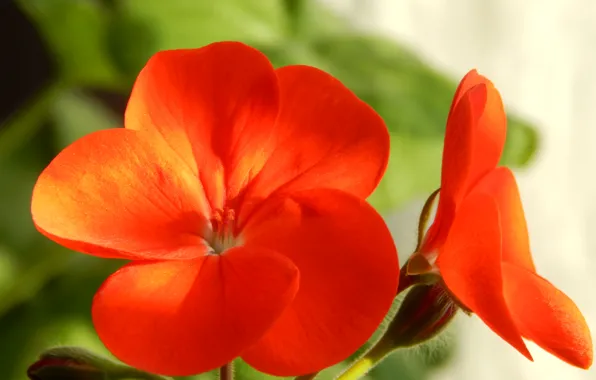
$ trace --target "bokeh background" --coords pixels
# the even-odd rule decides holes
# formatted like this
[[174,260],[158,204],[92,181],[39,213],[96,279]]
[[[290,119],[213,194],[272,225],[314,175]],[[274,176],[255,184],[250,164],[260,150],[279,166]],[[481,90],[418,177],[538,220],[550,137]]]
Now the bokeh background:
[[[80,345],[108,356],[90,324],[91,297],[104,278],[123,262],[103,260],[69,252],[39,235],[32,225],[29,210],[31,190],[39,172],[65,145],[94,130],[122,126],[122,115],[134,78],[151,54],[162,49],[198,47],[217,40],[240,40],[265,51],[275,66],[309,64],[331,72],[383,116],[392,134],[392,155],[387,175],[370,201],[382,212],[394,233],[403,263],[414,247],[417,218],[424,199],[439,185],[442,142],[447,112],[458,80],[474,66],[494,81],[502,93],[509,115],[509,134],[502,163],[516,168],[527,215],[537,269],[574,299],[592,326],[596,325],[595,265],[596,189],[595,173],[596,111],[596,3],[590,0],[483,0],[17,0],[0,0],[0,253],[0,379],[24,380],[26,369],[43,349],[60,344]],[[530,346],[536,362],[532,364],[499,339],[475,317],[458,316],[448,331],[430,344],[396,353],[370,374],[369,379],[405,380],[508,379],[596,379],[596,372],[575,369]],[[239,362],[237,379],[267,379]],[[321,378],[330,380],[345,363],[326,371]],[[215,378],[215,374],[205,374],[200,379]]]

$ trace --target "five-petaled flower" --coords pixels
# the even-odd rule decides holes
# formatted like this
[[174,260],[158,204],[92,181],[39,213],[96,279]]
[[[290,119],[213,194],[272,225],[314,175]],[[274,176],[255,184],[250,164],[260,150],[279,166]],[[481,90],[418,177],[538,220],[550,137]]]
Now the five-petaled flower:
[[398,279],[397,253],[389,232],[379,214],[364,200],[376,187],[385,170],[389,152],[389,134],[380,116],[333,77],[310,66],[288,66],[275,70],[263,54],[241,43],[223,42],[192,50],[163,51],[151,58],[136,80],[125,114],[125,127],[91,133],[64,149],[40,175],[32,197],[32,215],[37,228],[49,238],[73,250],[101,257],[133,260],[107,279],[93,299],[92,316],[97,332],[109,350],[126,363],[148,371],[170,375],[188,375],[214,369],[240,356],[258,370],[275,375],[296,375],[314,372],[347,358],[373,334],[393,302]]
[[491,82],[473,70],[463,78],[455,95],[448,118],[444,147],[440,197],[436,216],[424,239],[419,252],[413,255],[408,264],[408,274],[436,273],[440,275],[442,282],[458,304],[476,314],[495,332],[529,359],[533,360],[522,338],[533,341],[548,352],[577,367],[588,368],[592,365],[593,353],[590,332],[583,316],[574,303],[562,292],[537,274],[530,251],[526,222],[516,182],[512,173],[507,167],[497,167],[504,146],[506,133],[506,118],[500,95]]

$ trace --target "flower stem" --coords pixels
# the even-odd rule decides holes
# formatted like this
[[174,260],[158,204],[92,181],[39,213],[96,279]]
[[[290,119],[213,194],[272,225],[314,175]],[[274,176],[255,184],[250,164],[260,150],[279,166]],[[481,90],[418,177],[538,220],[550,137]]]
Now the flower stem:
[[337,377],[336,380],[356,380],[363,377],[386,357],[396,349],[396,348],[388,338],[387,336],[383,336],[378,342],[374,344],[370,350],[366,352],[363,356],[356,361],[346,370]]
[[234,375],[233,362],[231,362],[221,367],[219,372],[220,376],[220,380],[232,380],[234,379]]

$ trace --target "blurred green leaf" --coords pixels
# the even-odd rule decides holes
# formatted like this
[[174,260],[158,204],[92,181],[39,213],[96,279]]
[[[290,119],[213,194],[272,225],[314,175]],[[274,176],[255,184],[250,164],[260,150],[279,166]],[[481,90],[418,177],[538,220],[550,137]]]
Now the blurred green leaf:
[[507,140],[500,163],[507,166],[520,167],[527,166],[530,162],[536,153],[539,145],[539,137],[536,129],[526,122],[521,120],[514,116],[510,116],[508,122]]
[[37,256],[39,252],[28,252],[38,241],[41,236],[36,230],[31,219],[30,208],[30,201],[33,187],[38,175],[44,167],[44,163],[53,154],[47,147],[47,138],[44,134],[48,132],[46,127],[41,133],[35,134],[27,139],[25,144],[16,147],[10,157],[0,162],[0,216],[0,241],[10,250],[18,253],[19,262],[32,256]]
[[352,28],[348,20],[338,15],[319,1],[313,0],[282,0],[284,4],[287,15],[289,36],[288,43],[305,42],[325,35],[332,34],[344,33]]
[[6,287],[5,291],[0,291],[0,297],[3,301],[0,304],[0,317],[16,305],[30,300],[47,282],[55,277],[63,271],[67,266],[67,257],[62,249],[57,247],[47,248],[51,244],[42,244],[37,247],[43,249],[44,255],[34,263],[22,263],[16,270],[19,276],[11,284]]
[[47,120],[48,114],[56,96],[62,87],[58,84],[54,84],[46,87],[37,94],[19,110],[12,115],[0,128],[0,167],[4,161],[8,160],[13,153],[31,140]]
[[4,300],[12,288],[14,283],[17,281],[17,277],[19,273],[19,267],[18,262],[14,254],[8,249],[4,247],[0,246],[0,299]]
[[426,196],[440,186],[440,175],[443,144],[442,140],[435,138],[419,138],[393,134],[391,138],[391,149],[388,169],[379,186],[369,199],[372,205],[379,210],[388,210],[400,206],[417,196]]
[[107,46],[114,63],[125,79],[125,84],[130,87],[134,82],[134,80],[144,66],[151,55],[158,50],[156,47],[156,36],[157,30],[145,20],[136,16],[135,14],[117,9],[114,13],[110,21],[107,37]]
[[182,377],[177,377],[174,379],[181,380],[217,380],[219,377],[219,370],[215,370],[209,372],[198,375]]
[[[394,41],[375,37],[356,35],[344,35],[337,37],[327,37],[314,42],[313,49],[322,57],[329,61],[330,71],[360,97],[374,108],[383,118],[392,132],[401,136],[412,136],[422,138],[438,137],[442,139],[444,134],[447,116],[457,85],[455,81],[440,73],[418,58],[409,50]],[[505,162],[510,165],[518,165],[526,163],[533,154],[536,148],[535,130],[529,124],[516,117],[509,117],[509,134],[507,151],[509,155]]]
[[27,304],[13,310],[8,315],[0,316],[0,340],[2,343],[0,346],[0,367],[2,370],[2,377],[6,379],[20,380],[25,378],[26,370],[30,363],[29,359],[34,360],[37,353],[30,358],[28,358],[26,353],[31,345],[31,341],[39,331],[40,327],[47,323],[49,316],[38,313],[44,311]]
[[92,132],[104,129],[122,126],[120,120],[116,115],[97,100],[87,95],[81,91],[71,90],[67,91],[63,91],[56,99],[51,112],[56,125],[55,132],[55,142],[58,150],[62,149],[74,141]]
[[20,6],[35,23],[53,52],[61,70],[61,77],[65,82],[99,87],[116,88],[121,87],[120,79],[107,51],[105,42],[110,13],[102,5],[99,1],[89,0],[82,1],[76,0],[19,0]]
[[341,35],[349,33],[353,30],[353,26],[349,20],[323,4],[323,2],[316,0],[302,0],[301,9],[301,21],[300,36],[297,36],[300,40],[307,41],[320,38],[324,36],[333,35]]
[[299,33],[301,28],[301,22],[303,17],[304,9],[306,5],[304,0],[282,0],[287,16],[289,23],[289,27],[291,35],[295,35]]
[[264,374],[251,367],[241,359],[239,359],[234,362],[234,367],[236,376],[235,377],[240,380],[271,380],[292,379],[292,377],[278,377]]
[[169,1],[122,0],[120,4],[122,10],[130,14],[134,14],[139,20],[151,25],[155,33],[156,44],[155,50],[182,48],[196,48],[215,41],[234,40],[250,43],[271,43],[280,42],[285,34],[286,22],[283,4],[280,0],[228,0],[206,1],[187,0]]

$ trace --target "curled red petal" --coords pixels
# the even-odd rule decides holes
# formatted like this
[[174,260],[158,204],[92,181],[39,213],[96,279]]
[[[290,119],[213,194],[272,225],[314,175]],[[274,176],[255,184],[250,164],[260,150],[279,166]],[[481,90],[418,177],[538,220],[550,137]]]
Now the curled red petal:
[[473,191],[484,192],[491,195],[497,203],[500,215],[502,238],[502,261],[507,262],[534,272],[535,268],[530,249],[528,231],[523,208],[519,192],[515,178],[510,169],[505,167],[499,167],[488,174],[474,187]]
[[[500,159],[506,138],[507,122],[503,104],[499,93],[492,82],[482,75],[478,74],[476,70],[471,70],[462,80],[456,92],[448,120],[446,135],[446,155],[456,154],[447,150],[447,145],[451,146],[450,150],[456,152],[462,150],[470,149],[470,164],[462,185],[466,193],[483,175],[496,167]],[[462,101],[468,102],[471,109],[473,125],[464,125],[457,115],[457,109]],[[464,135],[471,140],[470,147],[463,144]],[[448,143],[448,138],[452,140]]]
[[495,332],[529,359],[533,360],[510,314],[503,293],[503,282],[501,270],[501,235],[499,215],[496,203],[490,196],[482,193],[475,193],[467,197],[458,211],[445,245],[441,248],[437,261],[442,278],[450,291],[458,300],[475,313]]
[[389,133],[382,119],[372,108],[358,98],[338,80],[318,69],[306,66],[288,66],[276,70],[280,92],[280,112],[276,123],[277,145],[246,195],[249,199],[261,199],[276,191],[287,193],[295,191],[320,187],[339,189],[363,198],[369,196],[378,184],[387,166],[389,154]]
[[586,369],[592,365],[593,359],[593,347],[590,331],[582,314],[573,301],[548,281],[529,270],[510,263],[503,263],[503,269],[504,289],[507,302],[511,314],[519,330],[524,337],[533,341],[547,351],[572,365]]
[[428,231],[422,246],[423,251],[432,251],[444,243],[454,218],[456,210],[466,192],[466,181],[469,175],[471,165],[472,145],[472,131],[478,117],[475,113],[472,99],[485,95],[485,86],[479,85],[469,91],[469,96],[464,97],[456,104],[448,119],[445,138],[442,163],[441,186],[435,219]]
[[482,177],[497,166],[500,160],[505,143],[507,128],[507,120],[502,101],[499,92],[488,79],[481,77],[486,89],[486,95],[485,99],[479,99],[475,100],[477,109],[482,108],[481,114],[473,131],[471,164],[469,176],[467,182],[468,190]]
[[432,250],[442,244],[450,227],[456,210],[463,198],[481,178],[496,167],[500,159],[505,143],[507,122],[503,104],[499,92],[488,79],[472,70],[461,81],[453,101],[448,118],[444,145],[440,200],[435,221],[429,232],[427,242],[428,249]]
[[279,108],[277,79],[272,65],[264,55],[255,49],[238,42],[217,42],[198,49],[187,49],[163,51],[154,55],[139,75],[133,89],[125,115],[125,126],[130,129],[152,131],[159,134],[182,158],[202,182],[212,208],[222,208],[227,200],[234,199],[259,171],[276,146],[275,122]]
[[211,255],[193,260],[146,262],[134,262],[125,266],[107,279],[93,299],[93,321],[99,336],[109,350],[123,362],[146,371],[172,376],[185,376],[204,372],[222,366],[235,358],[245,349],[256,342],[270,327],[292,300],[298,288],[298,271],[289,259],[274,252],[262,249],[233,248],[220,255]]
[[208,207],[202,188],[192,173],[168,146],[145,133],[122,129],[113,129],[93,133],[82,138],[64,149],[40,175],[33,191],[31,211],[35,225],[44,234],[53,240],[71,249],[99,256],[133,259],[192,258],[203,254],[208,250],[201,237],[206,227]]
[[299,375],[316,372],[346,359],[367,341],[382,321],[390,307],[396,291],[399,274],[396,249],[391,236],[383,220],[375,210],[361,199],[342,191],[330,189],[317,189],[298,192],[287,196],[269,200],[250,220],[243,237],[247,247],[255,246],[268,248],[284,254],[293,261],[300,271],[300,289],[294,301],[266,335],[255,345],[243,353],[243,359],[260,371],[279,376]]
[[451,201],[457,206],[466,194],[473,158],[472,153],[474,149],[474,135],[481,112],[482,103],[486,97],[486,86],[481,84],[470,89],[455,106],[453,112],[449,117],[446,130],[443,155],[441,185],[440,202]]
[[490,83],[487,78],[479,74],[476,69],[472,69],[466,73],[459,83],[452,101],[450,112],[450,114],[461,99],[470,89],[477,85]]

